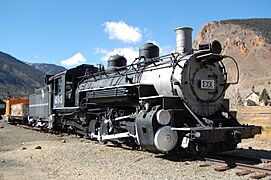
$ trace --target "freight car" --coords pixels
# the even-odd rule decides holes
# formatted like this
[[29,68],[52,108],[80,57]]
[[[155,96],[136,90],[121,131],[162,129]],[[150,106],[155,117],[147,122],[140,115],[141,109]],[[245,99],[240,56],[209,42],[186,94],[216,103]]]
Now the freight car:
[[12,99],[8,99],[6,102],[6,111],[3,119],[7,120],[7,121],[12,123],[15,122],[23,123],[27,123],[29,112],[28,114],[29,108],[28,106],[29,100],[25,98],[14,98]]
[[[229,101],[224,98],[225,92],[231,83],[227,79],[227,71],[223,63],[226,59],[233,60],[239,73],[236,61],[232,58],[221,54],[221,44],[217,41],[207,44],[200,45],[197,50],[192,50],[192,28],[176,28],[176,52],[159,57],[159,48],[151,43],[144,44],[139,51],[139,57],[135,59],[133,63],[129,65],[124,57],[119,55],[111,56],[108,61],[108,67],[106,71],[102,65],[97,68],[90,65],[83,65],[46,78],[46,86],[38,90],[33,94],[29,96],[30,104],[30,111],[29,122],[33,125],[49,130],[63,130],[73,132],[104,143],[110,141],[117,144],[125,144],[133,148],[141,148],[155,152],[168,152],[178,150],[185,150],[195,153],[216,153],[234,149],[241,139],[253,137],[261,132],[261,127],[250,125],[241,125],[229,110]],[[237,75],[235,84],[240,79]]]

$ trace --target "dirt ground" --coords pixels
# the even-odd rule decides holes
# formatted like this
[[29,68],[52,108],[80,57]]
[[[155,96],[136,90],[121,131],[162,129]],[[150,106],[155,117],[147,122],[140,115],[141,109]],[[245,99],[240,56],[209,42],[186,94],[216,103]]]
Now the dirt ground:
[[[241,177],[234,175],[239,169],[233,169],[223,172],[216,172],[213,166],[203,167],[199,167],[206,162],[182,155],[173,157],[159,154],[155,154],[140,150],[136,151],[121,147],[116,147],[110,144],[105,145],[71,135],[64,134],[58,135],[48,133],[44,133],[26,129],[20,127],[7,124],[0,121],[0,180],[13,179],[39,179],[131,179],[248,179],[252,174]],[[243,141],[239,147],[247,152],[256,153],[271,157],[271,140],[266,140],[252,139]],[[252,146],[252,150],[247,149]],[[270,179],[270,177],[264,179]]]

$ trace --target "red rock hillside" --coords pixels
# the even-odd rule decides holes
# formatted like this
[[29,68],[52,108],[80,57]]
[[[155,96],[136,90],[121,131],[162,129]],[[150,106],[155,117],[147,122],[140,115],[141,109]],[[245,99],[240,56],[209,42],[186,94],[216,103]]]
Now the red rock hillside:
[[[194,44],[194,48],[197,48],[199,44],[212,42],[214,40],[219,40],[223,46],[222,54],[229,55],[235,58],[240,68],[240,80],[239,84],[230,86],[226,94],[227,97],[231,98],[232,102],[232,107],[234,107],[237,101],[238,93],[244,99],[246,95],[250,92],[253,86],[255,87],[255,91],[261,92],[263,88],[267,89],[269,94],[271,95],[271,31],[271,19],[248,19],[244,20],[233,20],[212,22],[205,24],[197,34]],[[228,68],[228,76],[233,82],[236,76],[236,71],[233,63],[229,60],[225,60],[225,63]]]

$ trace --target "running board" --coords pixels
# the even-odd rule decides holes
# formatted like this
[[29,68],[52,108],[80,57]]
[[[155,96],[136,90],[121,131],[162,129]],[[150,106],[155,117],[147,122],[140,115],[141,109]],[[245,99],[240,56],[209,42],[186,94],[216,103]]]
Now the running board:
[[109,140],[113,140],[121,138],[134,137],[136,137],[128,132],[124,132],[126,133],[121,133],[109,135],[101,135],[101,137],[98,133],[98,135],[93,134],[92,132],[91,137],[91,138],[98,139],[96,140],[102,141]]

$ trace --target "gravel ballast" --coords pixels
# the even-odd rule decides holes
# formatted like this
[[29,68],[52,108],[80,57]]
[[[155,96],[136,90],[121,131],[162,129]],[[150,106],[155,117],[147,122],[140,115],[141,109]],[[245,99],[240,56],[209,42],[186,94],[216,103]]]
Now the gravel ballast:
[[[174,156],[167,156],[160,154],[156,154],[140,150],[136,151],[123,147],[116,147],[110,144],[106,145],[71,135],[63,134],[59,135],[39,132],[11,125],[1,122],[0,126],[5,127],[0,129],[0,180],[5,179],[248,179],[250,175],[239,177],[234,174],[240,170],[233,169],[223,172],[216,172],[213,166],[206,166],[200,167],[206,162],[182,155]],[[240,145],[244,148],[251,146],[254,148],[251,142],[260,143],[260,141],[252,140]],[[267,146],[267,150],[271,150],[271,141],[265,141],[262,146]],[[257,148],[261,149],[261,144],[256,144]]]

